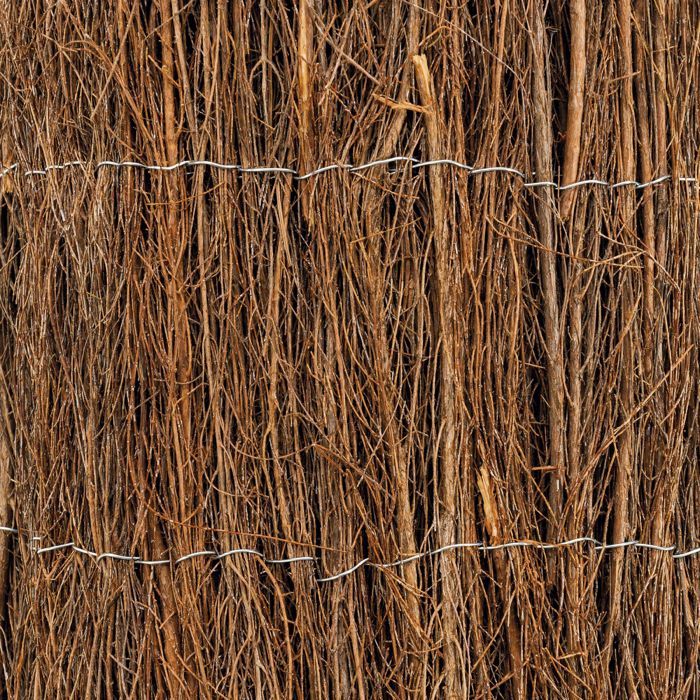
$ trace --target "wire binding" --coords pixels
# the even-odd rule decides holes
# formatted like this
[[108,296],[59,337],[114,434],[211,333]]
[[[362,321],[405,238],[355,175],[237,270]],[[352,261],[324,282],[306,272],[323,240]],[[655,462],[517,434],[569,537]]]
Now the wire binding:
[[64,543],[37,549],[36,552],[38,554],[42,554],[60,550],[68,548],[73,548],[75,543],[71,542]]
[[365,565],[369,563],[369,558],[365,558],[356,564],[351,568],[334,575],[328,576],[330,577],[317,578],[318,583],[326,582],[330,582],[344,577],[352,573],[360,568]]
[[[530,181],[525,173],[515,168],[504,166],[489,166],[477,168],[473,165],[450,159],[442,159],[421,161],[411,156],[395,156],[387,158],[373,160],[363,164],[332,164],[319,167],[306,173],[301,173],[293,168],[278,166],[245,166],[208,160],[183,160],[170,165],[149,164],[136,161],[124,161],[104,160],[98,162],[91,167],[95,173],[104,168],[132,168],[150,171],[169,172],[188,167],[204,167],[247,174],[291,175],[294,180],[303,181],[336,170],[344,170],[350,173],[359,173],[374,167],[399,163],[409,163],[412,170],[443,165],[466,171],[467,176],[473,176],[500,173],[512,175],[522,179],[524,188],[550,188],[561,192],[585,186],[601,186],[612,190],[628,186],[640,190],[674,180],[680,183],[698,183],[695,177],[676,177],[666,174],[646,182],[631,180],[612,182],[595,178],[588,178],[565,184],[560,184],[550,180]],[[46,176],[52,171],[61,171],[72,167],[90,168],[90,162],[77,160],[64,163],[47,165],[42,168],[26,170],[22,173],[25,177]],[[0,169],[0,179],[19,170],[19,164],[15,163]]]
[[258,557],[264,560],[264,555],[260,551],[251,549],[243,548],[236,548],[238,549],[233,549],[220,554],[215,553],[216,559],[222,559],[238,554],[244,554]]
[[[550,550],[586,543],[594,545],[593,549],[602,553],[618,549],[631,548],[647,549],[671,554],[672,558],[680,560],[700,553],[700,547],[680,552],[675,545],[660,545],[632,540],[616,543],[605,543],[589,536],[582,536],[576,538],[554,543],[532,540],[518,540],[490,545],[483,542],[458,542],[406,556],[390,562],[372,562],[368,556],[345,570],[326,576],[315,578],[320,584],[340,580],[365,566],[381,569],[396,568],[427,557],[431,557],[455,550],[470,549],[485,553],[510,549],[531,547],[542,550]],[[146,560],[134,555],[125,555],[112,552],[99,553],[80,547],[73,541],[67,542],[34,549],[34,554],[41,555],[68,549],[93,559],[97,564],[104,559],[130,562],[143,566],[175,566],[196,558],[206,557],[218,561],[236,555],[254,556],[269,565],[281,565],[306,562],[320,565],[321,561],[319,557],[306,555],[275,559],[268,559],[260,550],[247,548],[237,548],[222,552],[214,550],[204,550],[188,553],[176,558]],[[8,526],[0,526],[0,532],[19,534],[19,529]],[[34,541],[42,538],[36,536],[29,539]]]

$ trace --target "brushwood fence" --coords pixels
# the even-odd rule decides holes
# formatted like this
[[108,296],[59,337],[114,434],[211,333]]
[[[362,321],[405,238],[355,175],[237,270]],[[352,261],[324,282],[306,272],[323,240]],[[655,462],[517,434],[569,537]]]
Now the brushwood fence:
[[576,697],[700,697],[700,444],[699,61],[700,4],[695,0],[541,0],[370,2],[165,0],[124,2],[5,0],[0,4],[0,657],[6,697],[272,697],[276,698]]

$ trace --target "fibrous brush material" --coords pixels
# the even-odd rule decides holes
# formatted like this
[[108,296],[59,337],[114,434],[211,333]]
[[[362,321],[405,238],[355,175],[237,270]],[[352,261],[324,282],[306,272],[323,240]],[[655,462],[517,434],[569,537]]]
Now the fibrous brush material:
[[700,250],[698,0],[256,1],[3,0],[0,4],[0,658],[6,697],[339,698],[700,697]]

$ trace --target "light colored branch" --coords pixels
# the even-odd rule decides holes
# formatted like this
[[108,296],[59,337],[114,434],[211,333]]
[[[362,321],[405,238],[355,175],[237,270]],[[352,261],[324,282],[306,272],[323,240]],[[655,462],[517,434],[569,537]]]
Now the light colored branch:
[[[586,68],[586,0],[571,0],[570,9],[571,40],[570,45],[570,71],[565,143],[562,184],[567,185],[577,180],[578,173],[581,143],[584,92]],[[563,193],[560,206],[561,215],[564,220],[569,218],[576,190],[572,189]]]

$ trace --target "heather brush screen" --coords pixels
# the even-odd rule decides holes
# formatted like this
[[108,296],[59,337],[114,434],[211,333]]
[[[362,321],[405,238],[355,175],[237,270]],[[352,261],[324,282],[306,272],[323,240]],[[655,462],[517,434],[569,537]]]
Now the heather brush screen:
[[359,698],[700,698],[700,169],[700,2],[696,0],[103,0],[1,0],[0,22],[0,698]]

